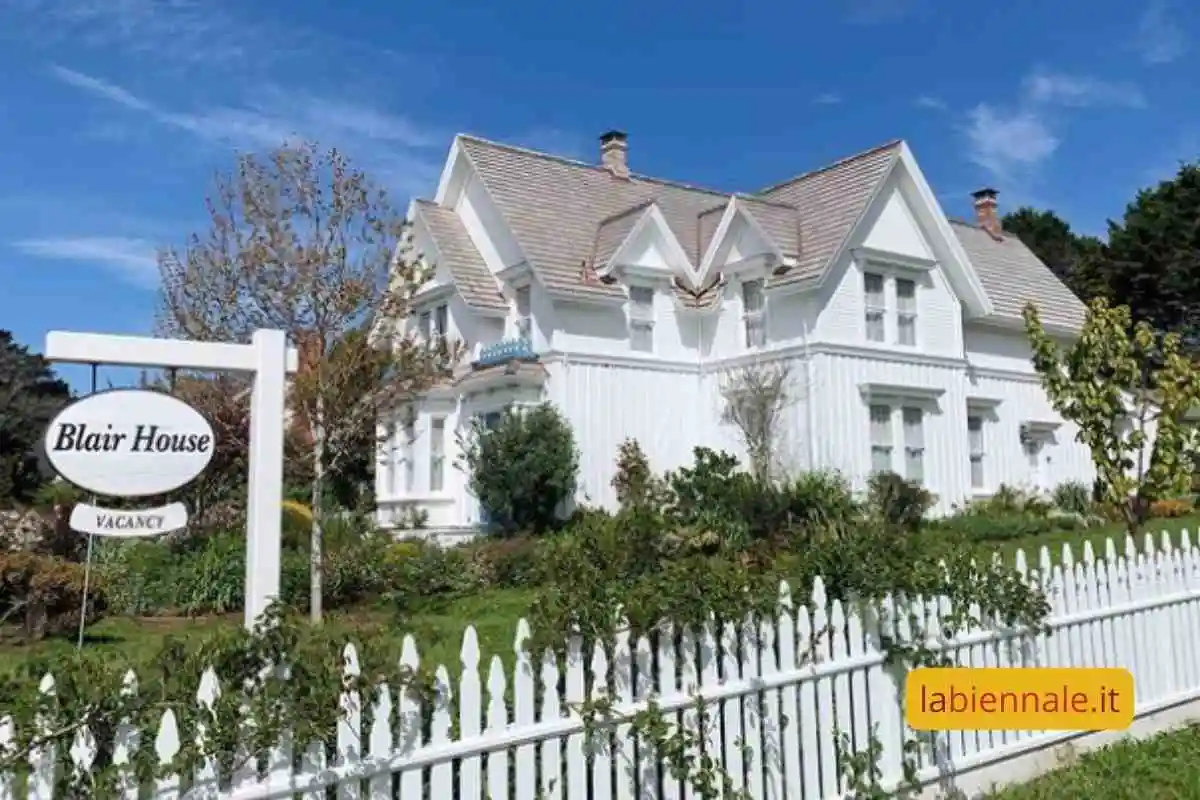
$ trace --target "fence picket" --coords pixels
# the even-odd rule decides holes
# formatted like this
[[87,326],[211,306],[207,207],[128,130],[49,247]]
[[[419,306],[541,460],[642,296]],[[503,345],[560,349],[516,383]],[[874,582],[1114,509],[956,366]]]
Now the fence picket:
[[[903,722],[903,667],[884,663],[888,639],[941,649],[947,663],[971,667],[1106,666],[1129,668],[1135,675],[1137,708],[1163,701],[1200,698],[1200,641],[1190,633],[1200,626],[1200,549],[1187,531],[1105,541],[1102,558],[1089,542],[1075,550],[1065,545],[1057,564],[1043,547],[1032,571],[1022,550],[1015,553],[1016,572],[1047,593],[1049,632],[1011,630],[970,604],[968,629],[951,633],[942,625],[955,611],[948,596],[886,597],[876,605],[830,598],[820,577],[814,580],[808,603],[793,604],[790,587],[782,582],[778,614],[677,629],[665,626],[633,642],[625,624],[611,642],[569,638],[561,664],[554,648],[530,654],[531,631],[524,619],[517,625],[512,673],[493,655],[484,682],[477,632],[469,626],[463,634],[457,683],[444,665],[437,668],[433,707],[411,685],[398,695],[389,684],[360,683],[357,647],[342,650],[347,681],[328,701],[341,712],[331,741],[308,742],[298,767],[293,762],[293,735],[286,730],[268,754],[256,754],[249,738],[238,746],[232,770],[210,753],[191,774],[180,775],[181,736],[209,751],[217,713],[226,714],[217,673],[209,667],[200,675],[195,726],[182,731],[175,711],[166,709],[152,743],[127,718],[113,725],[76,726],[66,738],[31,749],[26,774],[0,773],[0,800],[53,799],[57,776],[85,780],[102,752],[110,752],[117,774],[116,795],[123,798],[237,797],[282,797],[291,789],[307,798],[393,798],[397,785],[404,800],[450,797],[466,800],[634,800],[639,797],[696,800],[702,793],[690,780],[673,773],[656,743],[633,735],[630,716],[656,703],[670,728],[701,735],[688,740],[693,779],[702,756],[728,775],[733,788],[769,800],[815,800],[847,791],[835,732],[847,734],[852,751],[866,751],[873,732],[883,749],[878,764],[885,785],[901,779],[904,743],[912,738],[934,743],[918,755],[918,764],[952,776],[958,764],[1042,735],[1044,731],[951,732],[916,738]],[[168,774],[140,787],[133,766],[140,748],[150,748]],[[408,635],[400,658],[404,673],[416,675],[420,664],[415,640]],[[0,716],[0,752],[21,737],[14,719]],[[592,726],[581,713],[586,699],[605,706]],[[54,675],[45,675],[37,689],[51,700],[56,690]],[[134,698],[139,685],[132,671],[125,675],[122,694]],[[1172,641],[1176,649],[1166,658],[1153,645]],[[240,729],[251,732],[256,722],[243,714]],[[258,775],[260,756],[266,756],[266,778]],[[32,724],[46,730],[49,719],[36,716]],[[290,679],[282,665],[277,680]]]

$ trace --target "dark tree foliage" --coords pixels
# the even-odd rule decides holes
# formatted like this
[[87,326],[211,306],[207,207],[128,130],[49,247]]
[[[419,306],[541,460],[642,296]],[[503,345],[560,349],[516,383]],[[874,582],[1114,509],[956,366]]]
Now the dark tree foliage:
[[40,485],[50,477],[38,456],[38,448],[46,427],[57,412],[71,400],[69,385],[56,377],[49,363],[41,356],[16,343],[8,330],[0,330],[0,506],[29,502]]
[[1102,266],[1105,281],[1113,297],[1130,306],[1134,321],[1148,321],[1156,330],[1179,333],[1190,349],[1200,345],[1200,166],[1200,162],[1181,166],[1174,178],[1141,191],[1127,207],[1122,222],[1109,221],[1109,233]]
[[1094,297],[1108,295],[1099,268],[1104,244],[1095,237],[1079,235],[1073,232],[1069,224],[1052,211],[1041,211],[1028,207],[1023,207],[1004,216],[1001,223],[1005,231],[1017,236],[1027,246],[1078,296],[1086,302]]

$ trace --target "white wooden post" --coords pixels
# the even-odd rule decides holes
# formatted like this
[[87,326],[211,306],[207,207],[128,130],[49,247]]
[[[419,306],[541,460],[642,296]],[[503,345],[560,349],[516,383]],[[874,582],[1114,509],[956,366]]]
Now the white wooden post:
[[257,330],[249,345],[55,331],[47,333],[45,359],[54,362],[113,365],[117,366],[253,373],[254,379],[250,412],[245,621],[250,629],[279,591],[284,435],[287,375],[298,370],[298,351],[287,347],[284,332],[276,330]]

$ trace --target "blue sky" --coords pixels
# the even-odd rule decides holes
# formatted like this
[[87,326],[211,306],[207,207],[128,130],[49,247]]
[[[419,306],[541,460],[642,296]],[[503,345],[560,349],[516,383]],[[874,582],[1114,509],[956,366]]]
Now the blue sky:
[[362,0],[341,10],[316,0],[4,0],[0,5],[0,103],[7,111],[0,133],[0,325],[37,350],[50,328],[144,334],[153,328],[156,246],[178,244],[205,224],[204,197],[214,170],[230,167],[234,149],[262,149],[296,134],[340,147],[402,197],[431,194],[452,135],[459,131],[593,159],[598,133],[615,126],[630,133],[630,164],[637,171],[721,188],[751,190],[893,138],[907,138],[948,214],[968,215],[968,192],[986,183],[999,189],[1002,211],[1022,202],[1056,210],[1081,230],[1100,233],[1139,187],[1171,175],[1179,160],[1200,157],[1200,90],[1196,84],[1200,5],[1177,0],[1132,4],[1098,0],[1082,12],[1054,2],[952,3],[933,0],[832,0],[816,3],[611,0],[578,4],[537,0],[457,0],[410,4]]

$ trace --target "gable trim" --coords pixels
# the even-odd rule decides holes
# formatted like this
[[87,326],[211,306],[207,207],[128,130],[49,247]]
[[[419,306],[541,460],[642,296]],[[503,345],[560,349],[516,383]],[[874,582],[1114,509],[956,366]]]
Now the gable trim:
[[699,285],[696,269],[667,223],[656,203],[650,203],[606,263],[596,267],[596,274],[603,278],[610,277],[619,267],[622,271],[644,274],[650,270],[622,263],[627,251],[651,225],[667,252],[665,253],[670,269],[674,272],[682,272],[693,285]]
[[[697,269],[697,283],[702,282],[708,279],[709,272],[713,269],[716,255],[727,238],[735,220],[739,217],[766,243],[769,249],[764,255],[773,256],[773,264],[788,267],[794,266],[794,260],[785,257],[777,242],[769,235],[755,217],[747,204],[739,202],[740,198],[735,194],[731,199],[721,220]],[[730,269],[733,262],[722,265],[722,271]]]

